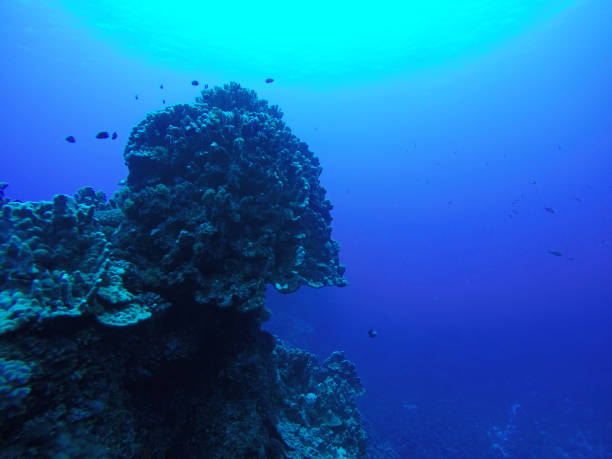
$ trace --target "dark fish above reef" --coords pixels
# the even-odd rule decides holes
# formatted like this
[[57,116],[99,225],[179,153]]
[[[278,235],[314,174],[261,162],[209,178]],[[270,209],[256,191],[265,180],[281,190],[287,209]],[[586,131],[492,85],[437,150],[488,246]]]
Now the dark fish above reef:
[[375,338],[377,336],[378,332],[374,329],[370,329],[369,331],[368,329],[368,334],[370,338]]
[[101,131],[96,134],[96,138],[99,139],[105,139],[109,138],[109,133],[106,131]]
[[117,131],[113,132],[111,139],[113,140],[117,139],[118,136],[116,132]]
[[269,84],[275,81],[274,80],[273,78],[267,78],[265,81],[265,83]]
[[200,83],[196,80],[194,80],[190,83],[194,86],[198,86],[199,84]]
[[548,251],[549,254],[560,257],[563,255],[562,252],[558,251]]
[[162,84],[160,84],[160,89],[164,90],[162,89],[164,89],[164,85]]
[[75,137],[71,135],[70,135],[65,138],[65,140],[69,143],[75,143],[76,141]]
[[548,212],[551,213],[555,213],[555,212],[554,208],[548,207],[543,208]]
[[204,86],[205,89],[208,89],[208,86],[210,85],[206,84]]

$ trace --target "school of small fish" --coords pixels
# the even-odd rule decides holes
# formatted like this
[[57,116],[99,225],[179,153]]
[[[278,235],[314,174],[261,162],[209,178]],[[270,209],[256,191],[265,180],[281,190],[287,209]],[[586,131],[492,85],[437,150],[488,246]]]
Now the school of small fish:
[[[111,134],[107,131],[99,131],[95,136],[96,139],[107,139],[115,140],[119,137],[116,131]],[[68,143],[72,144],[76,143],[76,138],[72,135],[68,135],[63,139]],[[191,86],[199,86],[200,82],[195,79],[191,81]],[[267,84],[274,82],[274,78],[267,78],[263,81]],[[159,89],[164,91],[164,84],[160,82]],[[137,93],[133,95],[135,100],[139,100],[139,96]],[[166,103],[166,99],[162,97],[161,101],[164,106]],[[208,89],[209,85],[204,83],[204,89]]]

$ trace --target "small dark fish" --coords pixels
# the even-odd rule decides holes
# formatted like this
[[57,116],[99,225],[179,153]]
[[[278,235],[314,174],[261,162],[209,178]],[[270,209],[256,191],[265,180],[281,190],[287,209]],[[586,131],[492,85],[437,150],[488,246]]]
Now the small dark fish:
[[205,84],[204,87],[206,89],[208,89],[209,85],[207,84]]
[[96,138],[99,139],[105,139],[109,138],[109,133],[106,131],[102,131],[97,134],[96,133]]
[[562,252],[558,251],[548,251],[548,253],[555,256],[560,257],[563,255]]
[[[30,282],[36,278],[36,275],[32,273],[12,273],[14,274],[9,274],[9,279],[12,280],[16,280],[21,281]],[[17,201],[12,201],[15,202]]]
[[135,94],[134,96],[135,100],[138,100],[139,98],[138,94]]
[[117,133],[115,132],[117,131],[113,132],[111,139],[114,140],[118,137]]
[[537,183],[536,180],[531,180],[530,179],[529,184],[534,185]]
[[579,202],[582,202],[582,198],[576,197],[575,200]]
[[165,104],[166,104],[166,103],[165,99],[162,99],[162,103]]
[[162,84],[160,84],[160,89],[164,90],[162,89],[164,89],[164,85]]
[[519,214],[518,210],[514,209],[512,209],[513,214],[517,215]]
[[568,259],[567,257],[568,261],[573,261],[576,259],[573,257],[568,257]]
[[367,331],[370,338],[375,338],[378,334],[378,333],[375,329],[371,329]]
[[75,143],[76,141],[75,137],[71,135],[70,135],[65,138],[65,140],[69,143]]
[[190,83],[194,86],[198,86],[199,84],[200,83],[196,80],[194,80]]
[[548,207],[543,208],[548,212],[554,214],[555,212],[554,208]]
[[265,83],[269,84],[275,81],[274,80],[273,78],[267,78],[265,81]]

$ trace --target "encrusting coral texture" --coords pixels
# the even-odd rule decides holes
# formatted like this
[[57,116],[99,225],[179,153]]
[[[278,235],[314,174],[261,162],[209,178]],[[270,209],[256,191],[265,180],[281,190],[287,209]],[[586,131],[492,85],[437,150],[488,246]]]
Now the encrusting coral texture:
[[301,287],[345,286],[344,268],[339,262],[338,245],[331,237],[331,206],[319,181],[321,170],[317,157],[283,124],[281,111],[235,83],[204,91],[194,105],[176,105],[149,115],[132,130],[124,155],[129,171],[125,186],[108,201],[103,193],[84,187],[73,196],[57,195],[52,202],[16,202],[4,198],[5,183],[0,186],[0,457],[258,457],[265,458],[364,457],[366,441],[354,400],[364,392],[353,364],[338,351],[320,366],[312,355],[287,347],[260,328],[270,314],[265,307],[265,289],[268,284],[286,294]]

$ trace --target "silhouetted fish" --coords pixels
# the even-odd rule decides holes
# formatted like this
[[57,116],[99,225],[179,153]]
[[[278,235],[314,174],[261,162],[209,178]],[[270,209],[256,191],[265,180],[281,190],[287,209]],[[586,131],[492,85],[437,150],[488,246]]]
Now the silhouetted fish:
[[164,90],[162,89],[164,89],[164,85],[162,84],[160,84],[160,89]]
[[369,337],[371,338],[375,338],[377,336],[378,332],[374,329],[370,329],[368,332]]
[[548,251],[549,254],[560,257],[562,256],[562,253],[559,251]]
[[113,132],[111,139],[114,140],[118,137],[117,133],[115,132],[117,131]]
[[134,97],[137,101],[139,98],[138,94],[135,94]]
[[70,143],[74,143],[76,142],[76,138],[75,140],[74,136],[70,135],[66,137],[65,140]]
[[[12,273],[14,274],[9,274],[8,277],[11,280],[16,280],[21,281],[30,282],[36,278],[36,275],[32,273]],[[18,201],[14,201],[12,202],[16,202]]]
[[200,83],[196,80],[194,80],[190,83],[194,86],[198,86],[199,84]]
[[272,78],[268,78],[264,81],[268,84],[272,83],[273,81],[274,83],[274,79]]
[[556,211],[552,208],[550,207],[546,207],[544,208],[547,212],[552,213],[554,214],[555,212]]
[[100,131],[96,136],[97,139],[105,139],[109,138],[109,133],[106,131]]
[[208,86],[210,85],[206,84],[204,86],[205,89],[208,89]]
[[162,103],[165,104],[166,104],[166,103],[165,99],[162,99]]

